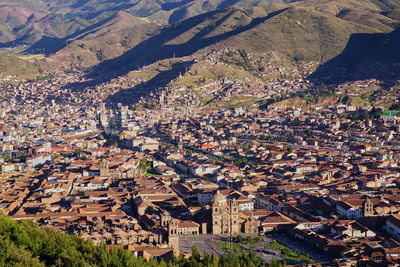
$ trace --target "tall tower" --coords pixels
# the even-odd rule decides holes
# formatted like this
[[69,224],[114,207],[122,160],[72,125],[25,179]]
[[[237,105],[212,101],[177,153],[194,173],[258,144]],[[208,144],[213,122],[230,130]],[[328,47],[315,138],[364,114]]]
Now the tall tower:
[[372,201],[368,198],[367,197],[365,201],[364,201],[362,205],[363,211],[363,215],[364,217],[368,217],[373,216],[374,212],[374,209]]
[[237,200],[236,199],[232,199],[230,203],[231,227],[231,234],[239,234],[239,205]]
[[173,219],[171,219],[168,224],[168,245],[173,247],[174,249],[174,251],[179,251],[179,242],[178,227],[178,223]]
[[170,213],[168,211],[164,211],[161,215],[161,227],[168,227],[168,225],[171,219]]
[[104,177],[109,175],[109,168],[107,160],[103,159],[102,160],[100,164],[100,176],[103,176]]

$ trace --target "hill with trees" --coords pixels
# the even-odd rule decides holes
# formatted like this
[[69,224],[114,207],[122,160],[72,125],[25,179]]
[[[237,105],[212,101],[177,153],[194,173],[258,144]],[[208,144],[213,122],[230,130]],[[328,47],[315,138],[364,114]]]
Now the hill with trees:
[[135,257],[133,253],[120,247],[115,247],[109,248],[103,243],[98,246],[94,245],[92,241],[84,240],[77,236],[72,235],[68,235],[51,228],[39,228],[35,222],[27,220],[15,221],[4,215],[0,215],[0,266],[112,266],[136,266],[140,267],[163,266],[216,266],[285,266],[284,263],[273,262],[269,265],[264,263],[261,259],[257,258],[254,253],[243,254],[227,253],[221,257],[205,254],[202,258],[196,247],[193,247],[193,252],[191,258],[187,260],[182,256],[175,258],[170,263],[160,262],[154,259],[147,261],[145,259]]

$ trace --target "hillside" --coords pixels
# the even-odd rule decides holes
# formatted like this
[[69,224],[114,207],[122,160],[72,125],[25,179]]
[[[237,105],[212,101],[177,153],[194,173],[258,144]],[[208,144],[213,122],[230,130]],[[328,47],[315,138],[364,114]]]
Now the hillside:
[[34,77],[39,74],[40,69],[37,64],[32,63],[28,61],[19,59],[13,56],[0,53],[0,75],[9,75],[16,76],[20,78],[29,78]]
[[[125,71],[152,64],[160,60],[190,56],[202,49],[207,49],[214,45],[221,45],[232,50],[244,49],[253,55],[262,57],[266,53],[273,51],[293,62],[300,61],[313,61],[321,63],[325,63],[341,53],[345,48],[352,34],[364,33],[371,34],[384,32],[381,29],[349,21],[306,7],[295,6],[275,11],[257,7],[249,8],[226,8],[193,17],[184,21],[167,27],[161,28],[157,34],[153,35],[139,43],[129,50],[117,57],[107,56],[107,60],[99,64],[94,68],[93,72],[97,72],[121,69]],[[75,42],[73,52],[78,55],[87,52]],[[92,43],[97,41],[107,48],[107,44],[99,38],[91,39]],[[64,48],[56,54],[69,55]]]
[[[88,67],[95,65],[105,60],[111,59],[121,55],[144,40],[158,33],[161,28],[157,25],[133,16],[127,13],[120,11],[105,22],[93,26],[72,36],[70,36],[58,41],[57,45],[46,47],[48,52],[56,52],[52,56],[52,60],[56,62],[69,62],[79,64],[83,63]],[[44,45],[32,46],[32,50],[43,49]],[[64,49],[58,51],[57,46]]]
[[313,80],[318,82],[338,84],[340,82],[352,80],[376,79],[384,81],[384,86],[392,86],[400,77],[400,28],[390,33],[379,33],[371,34],[361,33],[352,35],[342,53],[321,65],[310,77]]
[[300,7],[296,7],[287,10],[246,31],[239,34],[226,41],[229,46],[244,47],[256,53],[261,53],[264,51],[275,51],[287,56],[292,59],[307,61],[315,61],[323,63],[340,53],[345,47],[350,36],[355,33],[362,32],[371,33],[380,32],[378,29],[345,21],[336,17],[331,17],[321,12],[307,8]]
[[[82,69],[92,68],[92,74],[112,70],[116,73],[120,74],[167,59],[188,57],[203,49],[209,49],[213,46],[223,47],[233,51],[244,49],[254,57],[262,58],[267,53],[276,52],[283,60],[287,60],[293,64],[300,62],[315,62],[322,65],[314,77],[327,76],[320,70],[342,69],[361,72],[376,55],[385,54],[382,50],[396,52],[396,42],[388,42],[394,47],[389,50],[387,45],[375,46],[381,41],[378,36],[389,34],[400,25],[400,4],[398,0],[383,1],[369,0],[343,0],[263,1],[259,0],[159,1],[146,0],[142,1],[108,1],[100,0],[78,1],[61,1],[35,0],[25,4],[23,0],[15,2],[0,0],[0,38],[4,46],[26,43],[32,44],[26,51],[30,53],[43,53],[49,56],[54,63],[52,67],[59,65],[78,66]],[[368,42],[364,42],[363,35],[367,36]],[[385,58],[393,60],[390,55]]]
[[[159,1],[149,0],[110,1],[98,0],[81,1],[77,0],[70,1],[26,0],[11,1],[7,0],[0,0],[0,21],[2,25],[0,29],[0,42],[7,45],[26,43],[31,44],[39,41],[42,37],[53,38],[63,38],[81,31],[115,15],[118,11],[123,11],[137,17],[145,18],[149,21],[159,24],[166,25],[185,20],[194,16],[219,9],[229,6],[246,7],[258,7],[265,8],[269,10],[275,10],[283,8],[291,2],[293,2],[297,5],[306,5],[310,1],[276,0],[185,0],[178,1],[170,0],[163,0]],[[369,5],[361,5],[360,8],[366,8],[370,9],[370,6],[377,8],[373,3]],[[310,6],[316,6],[313,2]]]
[[[143,267],[152,266],[167,266],[164,261],[159,262],[155,260],[146,261],[142,258],[136,258],[133,253],[120,247],[113,247],[108,249],[104,243],[96,247],[91,241],[81,239],[77,236],[72,236],[50,228],[39,228],[37,224],[29,220],[14,221],[10,218],[0,214],[0,266],[111,266],[139,266]],[[201,259],[199,255],[194,253],[193,257],[188,261],[181,257],[168,264],[168,266],[231,266],[230,264],[234,264],[237,266],[264,266],[263,261],[255,257],[254,253],[238,255],[233,253],[227,254],[220,258],[208,255]],[[273,263],[266,266],[284,266],[284,264]]]
[[152,64],[160,60],[190,56],[200,50],[214,45],[240,33],[248,30],[274,14],[268,14],[267,10],[256,8],[249,9],[231,8],[223,9],[196,16],[179,23],[174,24],[161,30],[159,34],[152,36],[119,57],[103,62],[95,67],[94,72],[100,72],[104,70],[117,69],[128,71],[135,68]]
[[[388,75],[394,79],[398,78],[400,71],[400,28],[388,34],[384,34],[378,37],[378,41],[376,45],[372,45],[371,47],[355,65],[354,70],[354,76],[359,76],[355,78],[361,78],[365,77],[366,73],[374,73],[376,78],[380,78],[380,76]],[[388,65],[391,68],[387,68]],[[372,62],[375,64],[370,64]]]
[[20,0],[16,1],[0,0],[0,22],[2,26],[0,29],[0,42],[5,45],[26,44],[32,44],[42,39],[42,37],[49,38],[63,38],[70,35],[101,22],[113,16],[120,11],[123,11],[137,17],[145,18],[153,22],[165,25],[186,19],[192,16],[200,14],[230,5],[247,6],[268,6],[273,2],[281,2],[277,0],[264,1],[258,0],[202,0],[198,1],[190,0],[175,1],[167,0],[156,1],[150,0],[109,1],[97,0],[79,1],[81,0],[65,1],[59,0],[55,1],[43,0]]

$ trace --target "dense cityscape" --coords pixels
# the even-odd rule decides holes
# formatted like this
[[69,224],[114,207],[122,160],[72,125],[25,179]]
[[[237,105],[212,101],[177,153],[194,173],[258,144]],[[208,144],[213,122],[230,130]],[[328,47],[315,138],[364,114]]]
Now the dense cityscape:
[[[288,263],[307,263],[319,262],[338,265],[367,264],[372,261],[386,263],[395,261],[400,247],[398,231],[400,226],[398,196],[400,179],[398,170],[399,136],[398,111],[383,111],[336,103],[304,109],[271,107],[264,110],[242,107],[209,110],[189,105],[174,105],[174,99],[168,99],[168,93],[153,94],[150,98],[141,98],[143,103],[147,101],[158,102],[159,109],[137,109],[137,105],[105,104],[100,101],[109,97],[104,92],[89,88],[84,92],[65,89],[67,83],[79,81],[78,75],[69,74],[47,81],[34,81],[2,87],[1,120],[1,211],[16,220],[29,219],[36,221],[41,226],[50,226],[95,242],[123,246],[141,256],[169,260],[174,252],[190,255],[193,245],[203,252],[223,255],[225,250],[252,251],[267,262],[284,260]],[[308,87],[308,81],[293,82],[292,89]],[[284,80],[281,86],[278,81],[270,89],[286,87]],[[247,88],[242,84],[233,84],[230,88]],[[368,114],[366,119],[357,119],[357,114]],[[84,96],[88,93],[96,102]]]
[[399,48],[400,2],[396,0],[267,0],[106,0],[30,0],[0,1],[0,266],[54,266],[227,267],[336,266],[345,267],[400,266],[400,59]]

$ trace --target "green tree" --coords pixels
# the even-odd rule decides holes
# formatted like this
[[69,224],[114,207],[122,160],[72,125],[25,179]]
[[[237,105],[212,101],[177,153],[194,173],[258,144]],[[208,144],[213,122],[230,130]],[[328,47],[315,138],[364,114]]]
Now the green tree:
[[195,261],[196,262],[200,262],[201,258],[200,252],[196,246],[192,246],[192,255],[191,259]]
[[[204,253],[203,260],[197,247],[193,246],[191,260],[186,260],[183,255],[172,259],[168,264],[163,261],[158,262],[154,259],[147,260],[135,257],[133,253],[120,247],[107,248],[106,244],[95,245],[89,240],[84,240],[77,236],[71,236],[51,228],[40,229],[36,223],[28,220],[14,221],[10,218],[0,214],[0,266],[110,266],[167,267],[190,267],[199,266],[220,267],[218,266],[235,267],[266,266],[263,260],[256,257],[254,252],[238,254],[230,252],[218,257]],[[282,266],[280,265],[270,265],[273,266]]]

